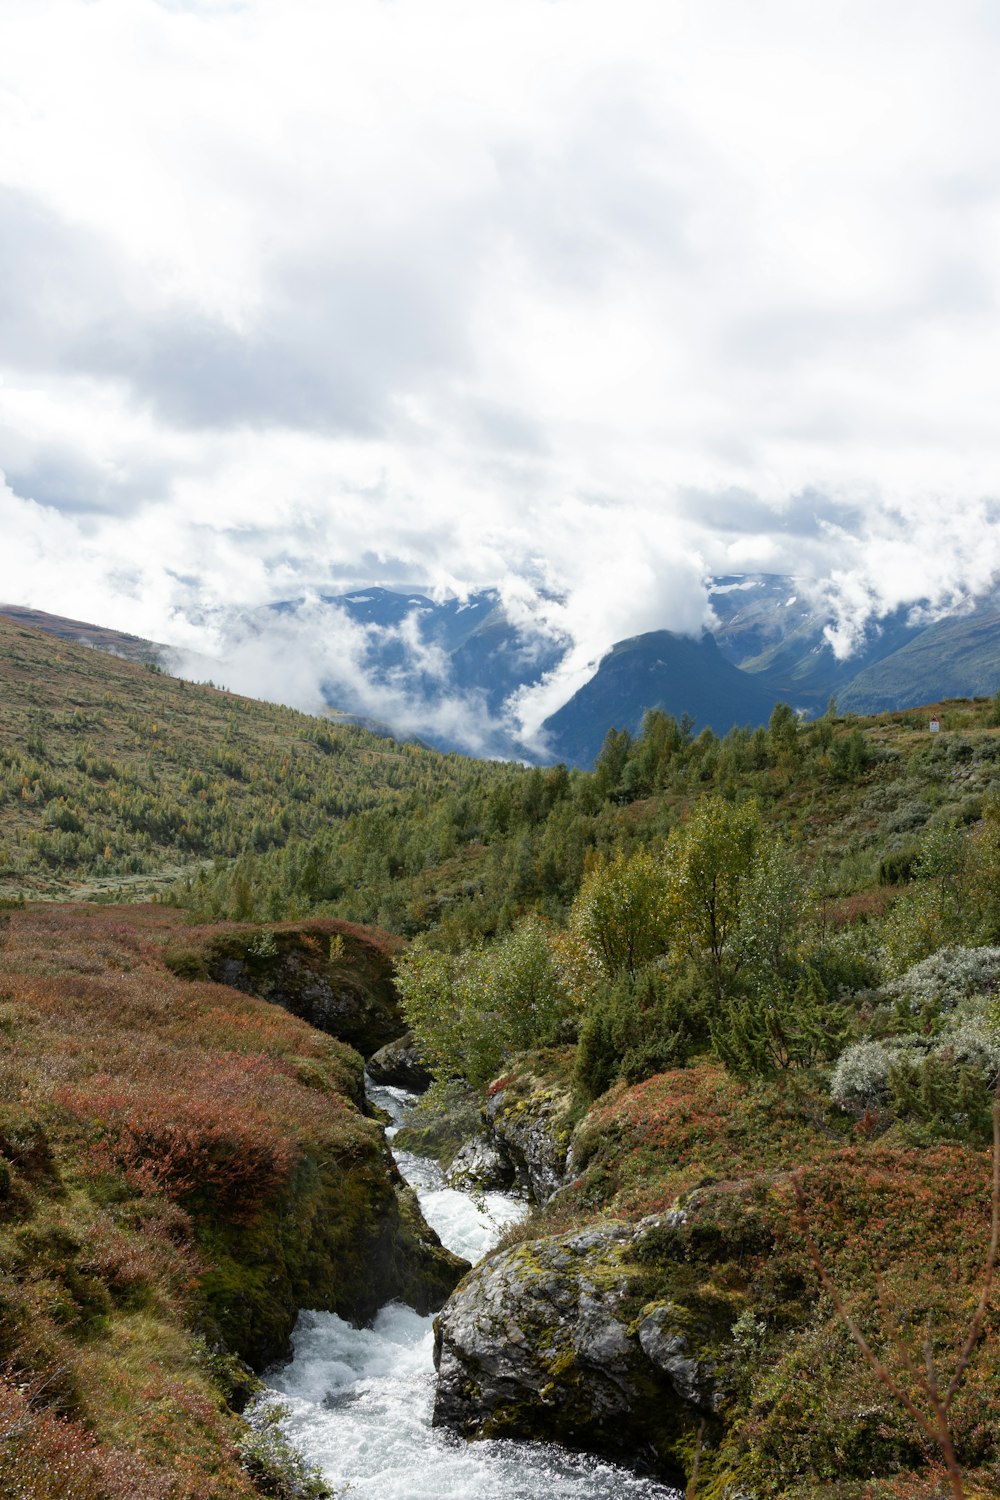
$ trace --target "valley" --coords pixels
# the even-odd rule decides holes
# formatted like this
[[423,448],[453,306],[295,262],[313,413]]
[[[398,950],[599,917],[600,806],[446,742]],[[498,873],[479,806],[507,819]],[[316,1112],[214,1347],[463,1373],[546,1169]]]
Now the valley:
[[[250,1428],[239,1417],[260,1370],[284,1355],[300,1308],[365,1326],[387,1302],[438,1311],[435,1422],[473,1439],[560,1443],[709,1500],[731,1496],[881,1500],[996,1493],[997,1306],[990,1290],[992,1088],[999,1066],[1000,715],[995,697],[957,698],[869,717],[829,709],[806,723],[779,703],[763,725],[714,733],[654,709],[637,730],[606,733],[592,771],[471,760],[172,678],[162,670],[3,621],[0,992],[2,1431],[18,1437],[0,1456],[24,1497],[325,1495],[331,1482],[288,1447],[281,1421]],[[394,1167],[361,1086],[363,1063],[405,1032],[434,1079],[397,1142],[481,1194],[518,1183],[530,1210],[470,1274],[442,1249]],[[891,1390],[858,1353],[828,1283],[891,1371]],[[935,1380],[955,1386],[939,1438],[923,1363],[926,1340]]]

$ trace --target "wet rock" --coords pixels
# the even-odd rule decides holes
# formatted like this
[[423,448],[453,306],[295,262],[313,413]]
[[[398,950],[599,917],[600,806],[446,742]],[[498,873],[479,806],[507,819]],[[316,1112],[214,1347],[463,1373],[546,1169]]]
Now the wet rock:
[[404,1035],[378,1049],[368,1060],[366,1067],[371,1077],[376,1083],[407,1089],[417,1093],[425,1092],[432,1081],[432,1075],[421,1060],[412,1031],[407,1031]]
[[713,1351],[727,1320],[713,1320],[668,1299],[648,1296],[663,1271],[650,1270],[648,1252],[664,1229],[676,1229],[684,1215],[659,1215],[637,1224],[613,1220],[582,1231],[517,1245],[486,1259],[464,1279],[437,1319],[435,1358],[438,1374],[434,1421],[471,1436],[512,1436],[548,1439],[613,1455],[677,1481],[702,1416],[716,1409]]
[[566,1121],[570,1100],[568,1091],[521,1078],[512,1086],[495,1088],[483,1109],[488,1134],[497,1150],[511,1165],[520,1184],[539,1204],[543,1204],[563,1185],[571,1131]]
[[486,1191],[506,1191],[513,1188],[517,1174],[514,1165],[506,1154],[501,1152],[495,1143],[484,1136],[477,1136],[464,1144],[456,1154],[446,1174],[446,1180],[451,1187],[467,1192]]

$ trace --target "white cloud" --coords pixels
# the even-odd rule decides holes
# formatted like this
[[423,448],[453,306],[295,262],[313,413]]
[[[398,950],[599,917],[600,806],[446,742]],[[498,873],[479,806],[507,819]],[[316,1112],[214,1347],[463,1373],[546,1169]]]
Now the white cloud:
[[[312,594],[279,612],[259,611],[250,615],[222,608],[210,619],[211,654],[175,650],[169,665],[180,675],[199,680],[211,679],[231,690],[317,712],[325,702],[403,734],[425,737],[475,754],[508,758],[518,753],[516,721],[506,716],[491,714],[482,691],[463,690],[451,681],[446,654],[422,638],[415,608],[396,626],[365,625]],[[394,644],[398,647],[398,663],[386,667],[384,651]]]
[[454,0],[98,0],[35,0],[5,14],[0,73],[0,471],[0,598],[88,617],[197,649],[225,615],[312,590],[415,580],[444,591],[496,585],[538,630],[571,641],[564,667],[518,706],[530,732],[616,639],[656,627],[698,631],[707,618],[702,573],[760,566],[814,577],[833,601],[837,649],[850,649],[871,613],[925,596],[944,602],[987,585],[999,566],[1000,439],[993,409],[1000,341],[1000,187],[996,94],[1000,25],[976,0],[804,7],[795,0],[620,0],[514,0],[489,8]]

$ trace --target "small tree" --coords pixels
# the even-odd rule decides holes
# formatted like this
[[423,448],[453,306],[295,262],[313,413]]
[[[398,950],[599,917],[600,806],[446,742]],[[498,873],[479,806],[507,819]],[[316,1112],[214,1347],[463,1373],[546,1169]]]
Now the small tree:
[[698,801],[688,821],[670,834],[664,856],[669,918],[676,943],[694,959],[707,964],[714,995],[719,1000],[750,954],[748,948],[740,942],[740,923],[744,902],[755,868],[770,845],[756,801],[734,805],[714,796]]
[[788,704],[779,702],[775,706],[769,721],[768,734],[771,752],[775,760],[782,764],[794,764],[799,758],[799,737],[798,718],[794,711]]
[[669,883],[661,864],[648,849],[640,849],[629,855],[619,850],[612,858],[602,858],[586,873],[570,914],[570,927],[589,948],[601,972],[611,980],[623,973],[631,975],[666,951],[670,932]]

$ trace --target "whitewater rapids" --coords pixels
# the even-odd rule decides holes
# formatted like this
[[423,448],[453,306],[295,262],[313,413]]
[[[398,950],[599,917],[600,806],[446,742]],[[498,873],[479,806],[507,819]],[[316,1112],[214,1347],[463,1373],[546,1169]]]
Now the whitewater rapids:
[[[267,1376],[268,1387],[288,1413],[281,1424],[289,1440],[314,1463],[335,1491],[378,1500],[675,1500],[676,1492],[595,1457],[574,1454],[554,1445],[501,1441],[469,1442],[431,1425],[434,1393],[433,1320],[397,1303],[383,1307],[370,1328],[356,1329],[332,1313],[301,1312],[293,1336],[293,1359]],[[526,1213],[525,1204],[506,1194],[491,1193],[476,1199],[448,1187],[436,1163],[398,1151],[399,1170],[417,1192],[425,1218],[450,1249],[474,1262],[495,1243],[503,1228]],[[411,1098],[400,1090],[371,1087],[370,1096],[398,1120]]]

